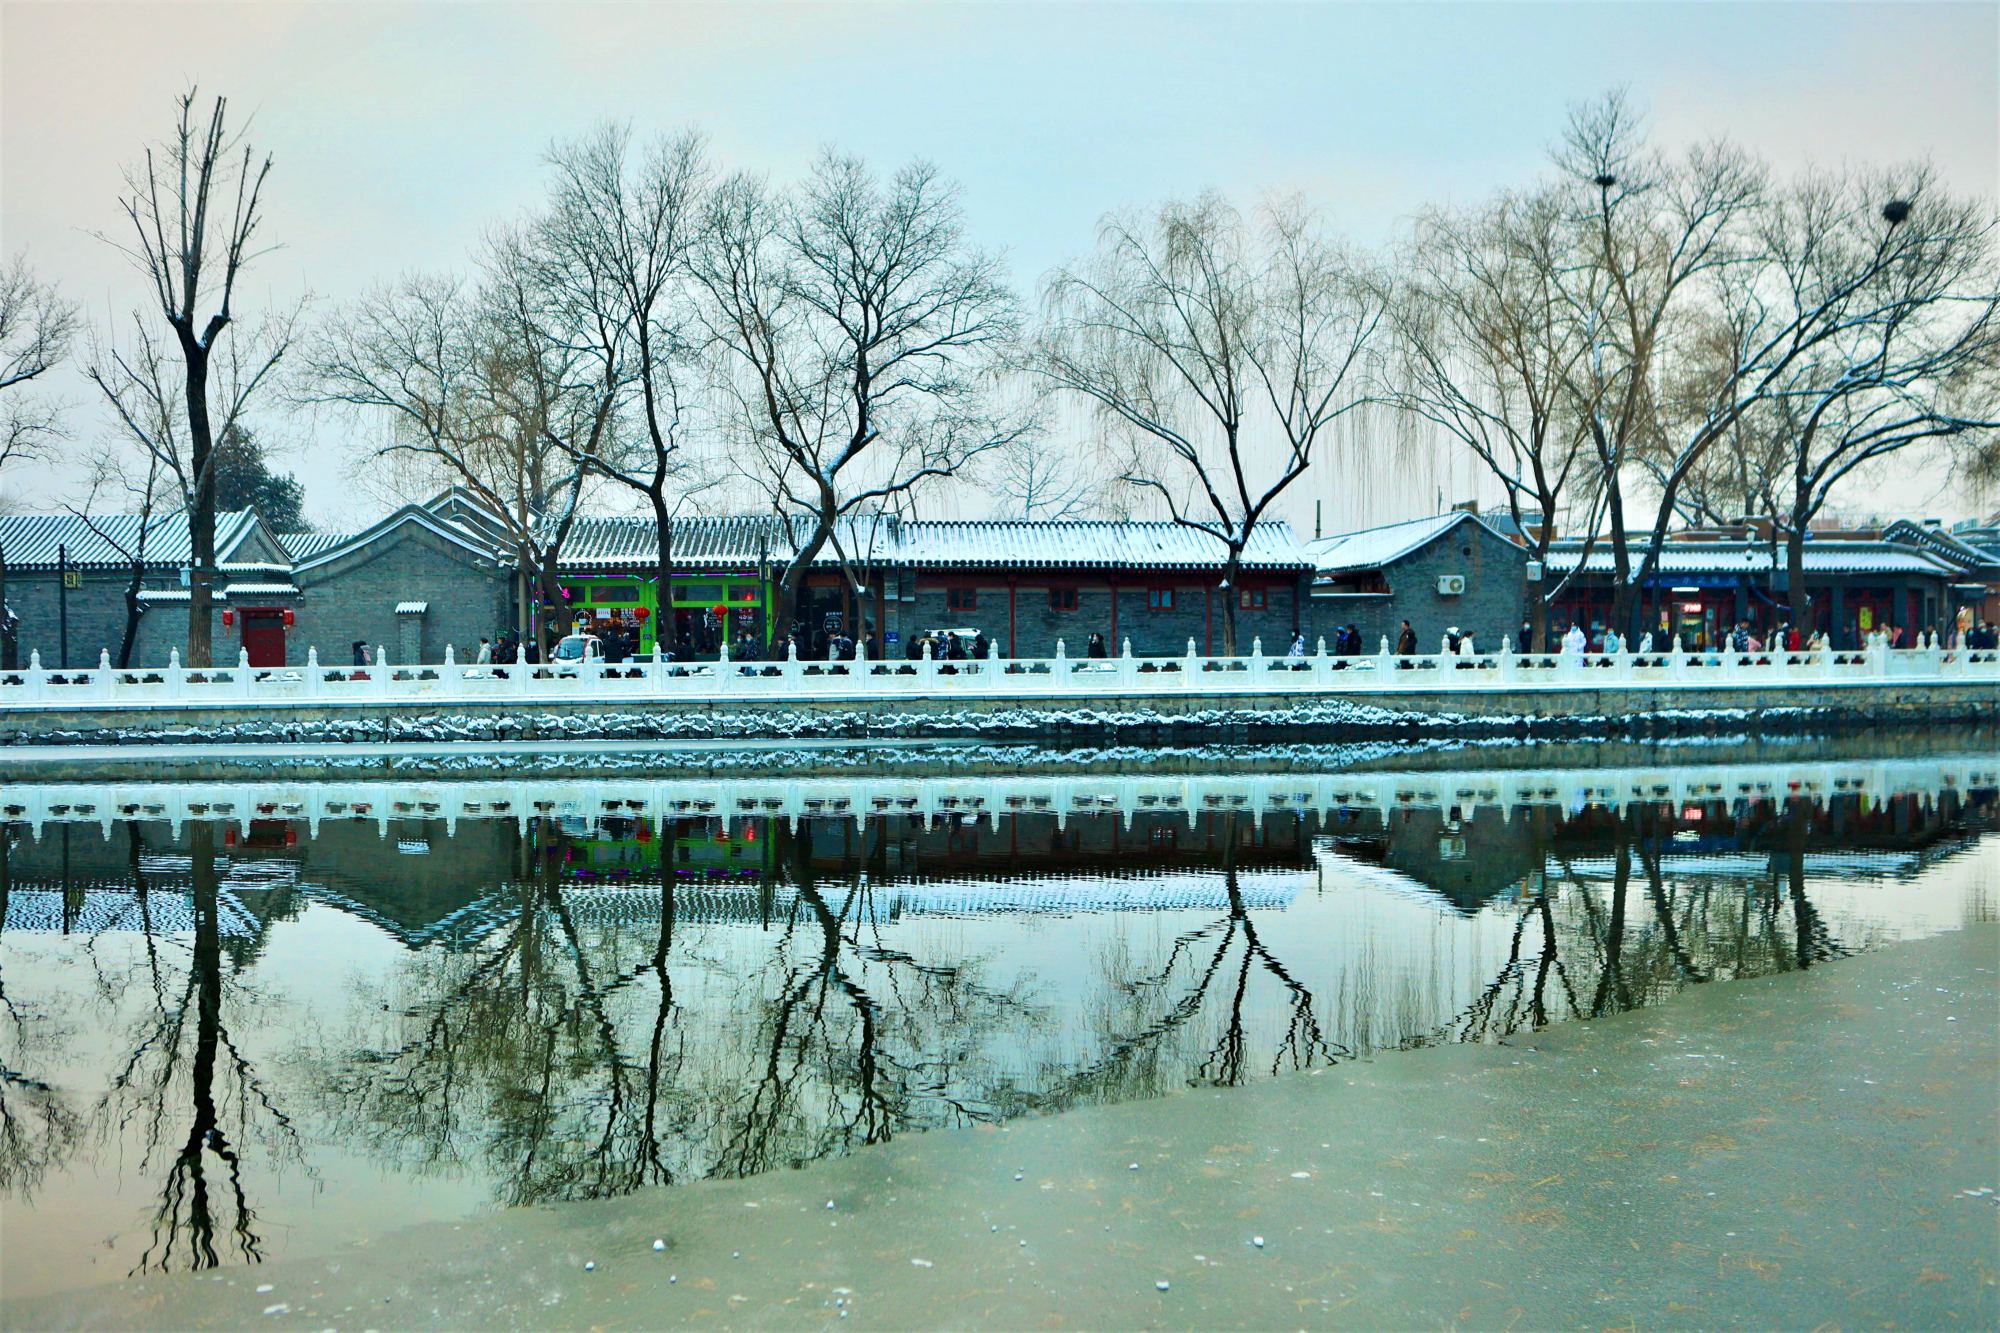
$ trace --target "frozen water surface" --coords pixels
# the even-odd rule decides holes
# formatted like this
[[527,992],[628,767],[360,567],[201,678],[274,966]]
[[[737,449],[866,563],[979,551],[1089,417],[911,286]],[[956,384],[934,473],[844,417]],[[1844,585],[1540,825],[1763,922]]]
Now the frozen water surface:
[[[1572,1022],[1654,1007],[1701,982],[1796,973],[1992,918],[2000,853],[1993,786],[1872,781],[1795,797],[1782,772],[1714,790],[1659,769],[1672,801],[1250,809],[1213,786],[1193,810],[1112,800],[1092,809],[888,812],[796,820],[756,809],[664,816],[562,805],[528,779],[499,817],[463,817],[450,779],[407,809],[304,820],[276,803],[216,821],[145,811],[78,817],[69,800],[0,808],[0,982],[6,1135],[0,1142],[0,1287],[41,1323],[62,1292],[214,1267],[253,1318],[277,1300],[315,1326],[360,1324],[281,1274],[419,1223],[440,1226],[438,1293],[486,1247],[501,1302],[531,1268],[556,1302],[609,1301],[641,1279],[724,1316],[792,1298],[799,1318],[1025,1323],[1091,1253],[1122,1274],[1071,1316],[1085,1324],[1264,1322],[1236,1301],[1247,1282],[1300,1323],[1332,1322],[1343,1305],[1419,1321],[1508,1322],[1509,1304],[1424,1305],[1425,1276],[1402,1274],[1391,1306],[1369,1261],[1418,1236],[1436,1262],[1501,1224],[1535,1263],[1622,1217],[1636,1249],[1731,1281],[1797,1271],[1814,1230],[1860,1204],[1813,1171],[1746,1197],[1739,1154],[1799,1128],[1781,1082],[1821,1059],[1832,998],[1745,1014],[1710,999],[1599,1027]],[[1855,1098],[1856,1126],[1947,1124],[1893,1047],[1953,1022],[1990,1064],[1994,1013],[1989,989],[1889,973],[1837,1002],[1860,1033],[1814,1096]],[[1931,1219],[1994,1218],[1991,1131],[1983,1151],[1957,1149]],[[1567,1279],[1576,1319],[1624,1320],[1617,1270]],[[502,1209],[632,1196],[617,1211]],[[1993,1298],[1975,1283],[1953,1309],[1976,1321]],[[1430,762],[1428,790],[1453,791],[1450,756]],[[1728,1322],[1693,1305],[1653,1322]],[[1941,1258],[1933,1297],[1961,1291]],[[1681,1102],[1718,1118],[1695,1134]]]

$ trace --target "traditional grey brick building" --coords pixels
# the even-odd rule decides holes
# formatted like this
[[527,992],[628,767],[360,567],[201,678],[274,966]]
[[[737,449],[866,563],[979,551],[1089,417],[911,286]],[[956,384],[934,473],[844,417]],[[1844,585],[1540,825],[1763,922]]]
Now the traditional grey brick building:
[[1384,637],[1395,647],[1403,619],[1411,622],[1419,651],[1435,652],[1451,628],[1471,634],[1480,650],[1498,649],[1502,636],[1518,637],[1526,604],[1526,550],[1472,511],[1458,511],[1369,529],[1308,543],[1306,549],[1314,566],[1311,594],[1315,632],[1332,640],[1335,629],[1348,624],[1358,631],[1364,653],[1377,652]]
[[[25,514],[0,516],[0,561],[4,561],[4,602],[13,622],[10,646],[23,666],[35,652],[49,668],[66,665],[93,666],[105,652],[118,662],[124,642],[135,558],[140,564],[140,615],[131,655],[132,664],[160,664],[186,640],[189,597],[183,575],[191,549],[185,516]],[[218,577],[214,591],[216,655],[233,661],[239,648],[249,647],[257,660],[283,660],[284,642],[299,605],[299,591],[291,579],[292,556],[253,511],[219,513],[216,526]]]
[[[1520,623],[1524,552],[1474,515],[1456,513],[1302,545],[1283,522],[1260,524],[1232,586],[1223,585],[1224,547],[1207,534],[1167,522],[908,521],[891,516],[852,519],[807,574],[799,615],[802,643],[821,652],[830,636],[875,637],[877,654],[902,656],[913,637],[933,630],[981,631],[1006,656],[1086,655],[1094,633],[1114,656],[1128,639],[1137,655],[1221,654],[1232,602],[1240,651],[1282,655],[1299,634],[1311,645],[1343,623],[1357,626],[1368,652],[1407,615],[1427,652],[1455,624],[1490,646]],[[545,608],[520,577],[505,525],[464,494],[451,491],[425,504],[404,506],[358,532],[271,534],[252,513],[226,515],[219,526],[218,658],[248,648],[254,665],[350,662],[356,641],[398,663],[473,658],[482,637],[498,640],[529,606],[536,628],[564,632],[579,624],[640,626],[640,652],[666,647],[683,656],[712,656],[726,638],[738,652],[781,653],[786,627],[767,623],[772,594],[799,533],[770,516],[695,516],[674,526],[672,590],[657,587],[657,533],[649,519],[586,515],[575,522],[557,560],[557,599]],[[0,538],[14,570],[7,599],[20,617],[22,655],[37,647],[51,666],[58,658],[52,613],[56,546],[71,542],[80,585],[70,590],[70,661],[78,666],[120,646],[127,566],[115,543],[87,541],[88,524],[45,516],[0,520]],[[186,524],[172,518],[149,533],[144,616],[132,663],[159,666],[186,637]],[[136,519],[93,519],[106,532]]]

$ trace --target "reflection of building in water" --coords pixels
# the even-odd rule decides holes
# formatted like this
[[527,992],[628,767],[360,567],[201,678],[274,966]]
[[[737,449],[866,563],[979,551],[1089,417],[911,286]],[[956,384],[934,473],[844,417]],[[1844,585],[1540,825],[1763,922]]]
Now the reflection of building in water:
[[[1319,847],[1345,868],[1393,886],[1428,891],[1468,914],[1549,872],[1587,879],[1611,875],[1618,846],[1642,848],[1648,864],[1673,875],[1767,874],[1787,869],[1786,800],[1719,797],[1711,801],[1632,808],[1624,813],[1597,805],[1568,813],[1546,806],[1511,811],[1416,808],[1330,812],[1322,824]],[[1905,793],[1883,798],[1852,792],[1812,805],[1802,866],[1807,874],[1862,873],[1908,876],[1963,845],[1965,837],[2000,825],[2000,792],[1984,790]]]
[[[792,910],[791,885],[809,882],[840,905],[864,878],[871,892],[853,906],[884,920],[903,913],[1120,910],[1218,905],[1226,894],[1218,871],[1229,865],[1259,887],[1255,908],[1288,901],[1261,872],[1302,872],[1321,862],[1442,901],[1466,915],[1551,873],[1589,880],[1607,876],[1622,841],[1660,872],[1692,876],[1783,871],[1789,856],[1783,799],[1720,797],[1615,810],[1602,806],[1340,808],[1264,815],[1156,810],[923,817],[901,814],[867,820],[700,816],[662,820],[618,814],[507,819],[321,819],[315,836],[304,820],[261,819],[222,830],[221,928],[225,939],[256,941],[269,923],[317,899],[372,922],[410,946],[471,940],[517,909],[513,885],[533,880],[584,890],[622,884],[650,887],[649,895],[579,898],[591,910],[656,914],[663,877],[682,885],[676,908],[701,920],[773,921]],[[37,840],[22,823],[8,824],[0,871],[7,930],[186,929],[187,865],[166,822],[124,820],[109,827],[50,822]],[[1996,821],[1996,792],[1986,788],[1877,796],[1847,792],[1810,807],[1805,872],[1909,874]]]

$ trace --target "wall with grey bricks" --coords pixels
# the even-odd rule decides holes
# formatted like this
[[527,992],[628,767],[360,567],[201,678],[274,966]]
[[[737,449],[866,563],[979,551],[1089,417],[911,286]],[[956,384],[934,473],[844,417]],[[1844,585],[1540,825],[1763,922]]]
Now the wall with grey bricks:
[[303,660],[308,647],[316,647],[323,664],[351,661],[351,643],[364,639],[373,651],[386,645],[393,660],[408,661],[409,649],[395,606],[413,600],[427,603],[416,645],[423,661],[440,661],[449,643],[460,661],[473,660],[481,636],[495,638],[511,624],[511,576],[413,522],[390,530],[372,542],[327,562],[299,570],[295,576],[304,596],[291,646],[297,660]]
[[[1451,625],[1473,634],[1479,650],[1497,650],[1503,635],[1517,640],[1526,605],[1526,551],[1478,523],[1464,523],[1383,569],[1391,594],[1386,597],[1311,597],[1310,637],[1325,636],[1331,645],[1336,627],[1352,623],[1360,632],[1364,653],[1378,652],[1381,637],[1387,637],[1393,650],[1403,618],[1411,621],[1420,651],[1435,652]],[[1466,592],[1457,596],[1440,595],[1436,586],[1441,575],[1465,575]]]
[[[1223,593],[1213,572],[1166,573],[1151,581],[1140,575],[1122,576],[1116,588],[1116,617],[1112,612],[1114,589],[1109,580],[1056,585],[1076,590],[1075,610],[1053,608],[1048,582],[1020,582],[1014,588],[1012,656],[1049,657],[1060,639],[1070,657],[1084,656],[1091,633],[1103,634],[1111,653],[1118,653],[1120,641],[1129,638],[1136,656],[1182,655],[1193,638],[1198,650],[1221,653],[1224,641]],[[891,626],[905,636],[935,628],[971,627],[983,630],[1008,653],[1009,591],[1004,575],[969,571],[963,575],[920,575],[914,601],[892,602]],[[1261,637],[1268,656],[1287,651],[1298,623],[1301,581],[1282,576],[1247,576],[1243,586],[1264,592],[1263,610],[1238,609],[1239,651],[1248,654],[1254,638]],[[949,588],[968,587],[976,590],[977,609],[957,612],[949,608]],[[1172,589],[1174,596],[1172,609],[1152,610],[1150,589]]]
[[[128,572],[83,571],[83,587],[70,590],[67,597],[69,664],[74,667],[94,666],[104,650],[116,664],[125,629],[125,593],[130,581]],[[23,666],[37,649],[45,667],[58,666],[61,625],[58,575],[55,571],[8,572],[6,600],[20,620],[18,653]],[[150,603],[140,622],[131,662],[136,666],[166,665],[170,651],[185,644],[187,621],[186,604]],[[178,575],[149,577],[143,586],[153,590],[177,590]]]

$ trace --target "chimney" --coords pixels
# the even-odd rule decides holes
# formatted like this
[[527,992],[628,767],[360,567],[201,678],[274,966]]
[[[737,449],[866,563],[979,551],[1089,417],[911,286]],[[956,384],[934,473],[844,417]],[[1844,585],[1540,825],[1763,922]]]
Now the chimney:
[[1926,517],[1923,521],[1922,525],[1927,529],[1936,530],[1941,530],[1943,526],[1942,519],[1937,517]]
[[1465,512],[1477,515],[1480,511],[1477,499],[1457,502],[1452,507],[1452,512]]

